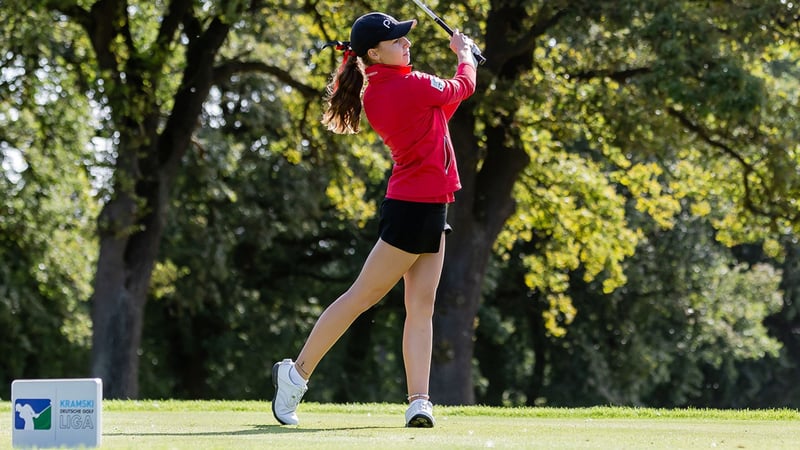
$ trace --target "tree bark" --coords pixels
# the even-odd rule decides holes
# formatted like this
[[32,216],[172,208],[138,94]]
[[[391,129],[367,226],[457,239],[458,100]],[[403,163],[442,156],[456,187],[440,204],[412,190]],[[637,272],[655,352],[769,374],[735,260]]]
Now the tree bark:
[[[92,302],[93,335],[92,342],[92,375],[102,379],[106,398],[135,398],[138,394],[138,377],[139,359],[138,350],[140,345],[143,313],[149,283],[163,229],[163,219],[154,212],[141,219],[134,220],[136,209],[130,196],[121,196],[108,203],[101,214],[100,249]],[[118,214],[126,223],[131,223],[142,230],[126,238],[123,229],[103,225],[107,217]],[[163,208],[151,197],[145,203],[158,210]]]

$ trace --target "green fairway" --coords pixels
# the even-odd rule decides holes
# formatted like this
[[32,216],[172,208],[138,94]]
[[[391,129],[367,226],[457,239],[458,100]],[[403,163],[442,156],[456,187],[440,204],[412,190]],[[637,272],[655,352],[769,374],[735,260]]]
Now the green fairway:
[[[399,404],[336,405],[303,403],[299,411],[301,426],[280,426],[273,420],[269,402],[169,401],[104,401],[102,448],[151,449],[181,449],[332,448],[537,448],[560,449],[594,448],[733,449],[796,449],[800,440],[800,412],[793,410],[726,411],[714,410],[667,410],[603,407],[579,409],[537,408],[436,407],[437,426],[432,429],[404,429],[403,423],[404,406]],[[11,445],[11,420],[0,422],[0,448]]]

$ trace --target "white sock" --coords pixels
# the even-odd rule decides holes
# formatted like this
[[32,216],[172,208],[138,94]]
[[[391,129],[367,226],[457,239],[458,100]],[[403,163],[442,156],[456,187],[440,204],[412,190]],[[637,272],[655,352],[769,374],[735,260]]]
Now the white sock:
[[308,381],[304,379],[299,373],[296,369],[294,365],[290,368],[289,375],[290,381],[292,381],[295,385],[302,386],[306,385]]

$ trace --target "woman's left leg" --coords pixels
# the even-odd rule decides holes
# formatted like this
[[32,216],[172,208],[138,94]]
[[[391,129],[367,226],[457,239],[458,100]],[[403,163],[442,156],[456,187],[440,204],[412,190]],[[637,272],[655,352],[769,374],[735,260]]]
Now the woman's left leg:
[[418,259],[404,275],[404,291],[406,314],[403,336],[403,354],[407,381],[409,400],[413,401],[416,394],[427,397],[428,393],[433,337],[433,331],[432,318],[437,287],[441,276],[445,251],[445,238],[442,234],[439,252],[434,254],[423,254]]

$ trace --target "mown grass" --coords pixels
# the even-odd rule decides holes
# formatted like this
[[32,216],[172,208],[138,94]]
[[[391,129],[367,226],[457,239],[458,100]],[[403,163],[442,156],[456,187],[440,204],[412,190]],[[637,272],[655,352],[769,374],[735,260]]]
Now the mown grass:
[[[322,449],[369,448],[486,448],[603,449],[722,449],[800,449],[800,411],[788,409],[757,410],[661,409],[610,407],[575,408],[529,408],[465,407],[436,407],[437,426],[432,429],[407,429],[403,427],[404,404],[328,404],[302,403],[299,412],[302,423],[298,426],[279,426],[272,417],[269,402],[152,400],[148,401],[104,401],[102,449],[227,449],[318,448]],[[10,413],[6,421],[0,421],[0,447],[11,446]]]

